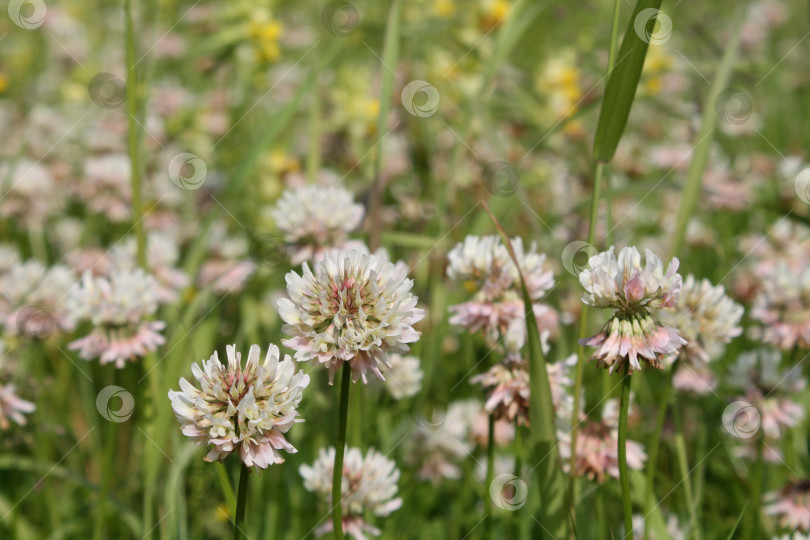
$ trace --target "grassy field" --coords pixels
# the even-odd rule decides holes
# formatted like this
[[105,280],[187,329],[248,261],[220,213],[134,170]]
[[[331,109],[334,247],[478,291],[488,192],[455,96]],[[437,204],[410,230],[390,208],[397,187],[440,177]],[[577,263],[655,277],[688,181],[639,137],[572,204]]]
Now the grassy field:
[[810,443],[806,362],[810,348],[810,41],[808,4],[795,0],[725,2],[465,0],[370,1],[6,0],[0,25],[0,539],[291,539],[323,537],[446,539],[502,538],[805,539],[810,532]]

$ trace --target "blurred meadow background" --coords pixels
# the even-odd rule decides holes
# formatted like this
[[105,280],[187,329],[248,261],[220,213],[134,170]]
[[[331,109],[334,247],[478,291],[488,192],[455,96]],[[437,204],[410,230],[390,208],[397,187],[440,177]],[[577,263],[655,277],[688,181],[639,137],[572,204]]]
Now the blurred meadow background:
[[[405,268],[424,318],[413,323],[420,336],[386,377],[350,385],[346,443],[365,455],[374,449],[395,466],[395,491],[348,492],[343,507],[370,537],[423,539],[506,538],[808,538],[810,506],[807,356],[810,345],[810,85],[808,4],[797,0],[718,2],[467,0],[370,1],[6,0],[0,16],[0,350],[0,539],[231,539],[238,505],[246,511],[236,535],[258,540],[330,537],[332,502],[301,476],[338,439],[340,378],[309,362],[296,363],[311,379],[297,408],[301,419],[285,436],[298,453],[283,452],[284,462],[251,471],[245,499],[239,497],[240,456],[212,462],[180,429],[168,395],[182,377],[196,385],[191,366],[232,344],[246,357],[251,344],[293,355],[276,302],[291,295],[285,276],[317,264],[329,247],[372,252]],[[666,263],[678,257],[685,311],[660,315],[689,342],[679,357],[634,373],[627,428],[630,500],[635,532],[626,531],[617,450],[621,374],[608,375],[577,340],[600,332],[608,313],[582,304],[581,272],[593,268],[588,258],[613,246],[649,249]],[[522,329],[513,350],[505,326],[489,332],[458,317],[488,276],[462,272],[447,258],[466,237],[490,237],[504,266],[512,265],[495,222],[509,238],[521,237],[524,262],[536,251],[547,282],[531,301],[535,328]],[[523,326],[523,290],[514,271],[506,284]],[[515,402],[493,411],[491,389],[499,383]],[[502,364],[509,376],[492,384],[477,377]]]

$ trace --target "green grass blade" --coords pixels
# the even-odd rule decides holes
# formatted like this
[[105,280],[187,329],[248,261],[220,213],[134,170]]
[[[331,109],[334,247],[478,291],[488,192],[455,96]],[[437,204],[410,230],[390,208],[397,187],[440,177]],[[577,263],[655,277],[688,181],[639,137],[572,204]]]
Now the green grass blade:
[[[641,39],[637,28],[647,17],[644,13],[653,13],[643,10],[658,10],[662,0],[638,0],[627,27],[614,68],[609,78],[603,100],[594,143],[594,156],[597,161],[610,162],[613,157],[628,120],[629,114],[636,92],[650,40]],[[642,31],[649,26],[641,27]],[[651,20],[648,24],[653,24]]]
[[372,226],[369,237],[369,246],[372,251],[379,247],[381,227],[378,227],[382,202],[383,182],[382,176],[383,140],[387,133],[387,124],[389,113],[391,108],[395,71],[399,56],[400,0],[394,0],[390,8],[384,41],[381,71],[381,82],[380,103],[377,125],[377,144],[375,145],[373,167],[374,183],[372,188],[369,213]]
[[538,481],[540,504],[538,520],[542,527],[540,538],[568,538],[569,517],[566,503],[566,482],[559,458],[550,385],[537,322],[522,272],[506,232],[484,202],[484,206],[497,229],[513,261],[518,269],[526,317],[527,339],[527,346],[530,368],[530,444],[532,460],[538,460],[534,468]]
[[746,12],[744,4],[738,11],[735,21],[735,27],[734,32],[726,47],[721,64],[711,84],[704,106],[701,127],[697,135],[697,141],[694,147],[692,158],[683,190],[672,247],[672,255],[677,255],[682,248],[686,233],[688,222],[696,208],[701,189],[703,176],[707,165],[711,148],[714,141],[713,136],[717,120],[717,113],[714,105],[727,86],[739,46],[743,21]]

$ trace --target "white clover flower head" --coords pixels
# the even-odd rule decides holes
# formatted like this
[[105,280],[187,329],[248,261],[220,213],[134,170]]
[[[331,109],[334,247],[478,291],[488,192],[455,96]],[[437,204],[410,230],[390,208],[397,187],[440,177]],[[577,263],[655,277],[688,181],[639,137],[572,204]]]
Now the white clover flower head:
[[34,403],[25,400],[17,396],[14,385],[12,384],[0,384],[0,429],[5,430],[10,427],[10,420],[20,425],[24,425],[28,422],[24,414],[29,414],[35,411],[36,407]]
[[205,461],[221,461],[229,454],[236,452],[247,467],[265,468],[270,465],[285,462],[280,449],[292,454],[297,451],[284,437],[293,424],[304,421],[298,417],[297,407],[310,380],[308,375],[295,371],[295,364],[287,354],[281,360],[278,347],[270,344],[263,362],[260,358],[260,349],[258,345],[251,346],[245,366],[242,366],[241,355],[232,344],[227,347],[227,365],[221,363],[216,352],[199,367],[196,363],[192,365],[192,373],[197,380],[199,389],[184,378],[180,378],[180,391],[169,391],[168,395],[176,416],[182,427],[182,432],[199,446],[210,447]]
[[474,450],[473,426],[482,411],[482,403],[474,398],[452,402],[445,412],[434,410],[430,416],[418,420],[410,436],[405,442],[405,453],[407,461],[419,467],[419,478],[438,482],[442,478],[453,479],[461,479],[461,471],[457,464]]
[[[500,237],[493,235],[484,237],[467,236],[464,241],[456,245],[448,254],[448,263],[447,274],[451,279],[464,282],[471,292],[479,292],[478,301],[498,301],[506,291],[520,292],[519,273]],[[511,239],[511,245],[525,280],[531,300],[539,300],[554,284],[553,272],[546,266],[546,255],[537,252],[537,247],[534,243],[526,250],[520,237]]]
[[800,269],[792,268],[787,262],[779,262],[767,277],[761,280],[761,290],[754,300],[751,313],[752,318],[764,324],[763,341],[784,350],[790,350],[797,346],[810,349],[810,286],[810,270],[803,265]]
[[688,275],[683,283],[679,297],[673,307],[660,310],[659,321],[668,326],[676,328],[687,342],[681,357],[689,361],[706,363],[722,355],[725,345],[743,332],[740,323],[744,308],[727,296],[722,285],[713,285],[708,279],[698,280],[692,275]]
[[134,360],[155,350],[166,341],[160,332],[165,326],[164,322],[146,320],[156,312],[158,304],[158,288],[154,277],[140,269],[130,270],[114,270],[109,277],[95,277],[87,271],[81,281],[70,288],[66,302],[67,310],[75,321],[89,320],[94,326],[93,331],[87,336],[71,343],[68,348],[79,351],[79,357],[88,360],[98,357],[101,364],[114,363],[121,369],[128,360]]
[[8,335],[16,335],[22,323],[19,317],[25,317],[27,308],[48,313],[44,316],[51,318],[60,331],[72,331],[75,325],[63,301],[65,292],[76,280],[74,273],[66,266],[58,264],[48,268],[33,259],[25,262],[16,262],[4,271],[0,271],[0,320],[5,326],[5,330]]
[[395,400],[399,400],[416,395],[420,390],[422,386],[422,379],[424,374],[421,368],[419,357],[413,356],[404,356],[397,353],[392,353],[387,356],[390,367],[390,372],[386,374],[386,378],[384,382],[385,387]]
[[674,258],[665,271],[661,260],[648,249],[645,255],[646,263],[642,265],[641,255],[635,247],[622,248],[617,259],[612,248],[591,257],[586,268],[579,276],[580,282],[586,291],[582,296],[583,303],[593,307],[614,309],[613,315],[597,335],[581,340],[582,344],[598,348],[593,356],[601,367],[621,373],[631,373],[641,369],[640,359],[654,368],[663,369],[663,357],[675,354],[686,342],[679,334],[677,329],[660,324],[655,316],[658,310],[675,306],[678,299],[682,278],[677,272],[678,260]]
[[407,277],[407,266],[390,263],[378,256],[354,251],[328,253],[315,267],[314,273],[305,262],[301,276],[292,270],[286,275],[288,297],[278,300],[279,314],[286,324],[282,330],[292,338],[283,341],[284,345],[296,350],[295,358],[299,361],[312,361],[327,367],[331,384],[338,369],[347,361],[351,366],[354,381],[361,378],[365,384],[369,372],[384,381],[382,370],[390,367],[386,358],[387,353],[405,353],[409,351],[408,344],[417,341],[420,335],[412,326],[424,317],[424,311],[416,307],[417,299],[411,292],[413,281]]
[[579,278],[581,284],[586,291],[582,296],[582,301],[587,305],[598,308],[612,308],[625,312],[633,312],[644,307],[659,309],[675,305],[683,281],[677,271],[679,263],[677,258],[673,258],[665,272],[661,259],[649,250],[645,250],[645,265],[642,267],[641,256],[636,247],[624,247],[616,258],[614,248],[610,249],[590,257],[587,267],[580,273]]
[[360,225],[365,213],[363,205],[355,203],[352,193],[338,186],[301,185],[284,192],[270,213],[283,235],[285,241],[291,245],[293,264],[299,264],[305,261],[312,261],[325,250],[345,247],[349,233],[353,231]]
[[[176,301],[179,291],[189,285],[189,277],[182,271],[176,268],[180,255],[178,246],[174,239],[164,232],[158,231],[150,231],[147,238],[147,248],[146,261],[150,272],[155,278],[158,284],[157,297],[159,302],[166,304]],[[137,267],[137,245],[135,237],[129,237],[126,241],[119,244],[110,250],[110,258],[114,268],[119,269],[132,270]]]
[[85,201],[92,212],[103,214],[111,221],[120,222],[129,218],[131,214],[131,188],[130,183],[131,169],[129,156],[123,153],[110,153],[87,158],[84,164],[84,178],[77,184],[78,196]]
[[804,408],[790,397],[806,388],[806,380],[801,374],[801,365],[796,365],[784,370],[780,366],[782,354],[778,350],[760,349],[740,355],[730,369],[727,381],[730,385],[744,391],[744,399],[753,404],[759,413],[763,433],[770,439],[780,439],[787,430],[799,424],[804,417]]
[[489,370],[470,379],[472,384],[479,384],[489,392],[484,408],[488,414],[493,414],[498,419],[516,422],[520,425],[529,425],[529,403],[530,393],[529,374],[526,363],[521,361],[493,365]]
[[764,498],[765,504],[763,511],[766,515],[774,516],[782,528],[793,531],[810,532],[810,479],[804,479],[789,484],[780,490],[767,493]]
[[[612,399],[604,403],[601,422],[583,417],[584,422],[580,430],[577,439],[576,457],[574,463],[574,475],[587,477],[601,483],[608,477],[619,478],[618,449],[618,400]],[[642,469],[647,457],[641,444],[628,439],[626,443],[627,457],[627,466],[631,469]],[[558,434],[560,445],[560,453],[565,471],[569,471],[569,460],[571,456],[571,434],[569,430]]]
[[[343,532],[358,540],[365,540],[365,533],[376,537],[382,533],[363,519],[366,512],[384,518],[402,506],[402,499],[396,496],[398,489],[397,485],[400,475],[395,463],[371,447],[365,455],[357,448],[347,448],[345,452],[341,485],[342,515]],[[332,484],[335,456],[335,447],[319,450],[318,457],[312,466],[302,465],[299,470],[307,490],[315,493],[331,506]],[[318,536],[333,531],[333,525],[331,521],[315,531]]]

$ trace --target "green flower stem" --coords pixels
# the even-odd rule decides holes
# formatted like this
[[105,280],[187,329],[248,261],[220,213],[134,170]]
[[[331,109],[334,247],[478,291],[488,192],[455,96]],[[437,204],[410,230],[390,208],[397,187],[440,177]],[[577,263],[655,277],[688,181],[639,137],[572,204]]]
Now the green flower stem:
[[[658,413],[654,432],[649,444],[649,449],[646,472],[646,512],[648,516],[657,504],[654,489],[659,449],[664,425],[668,408],[674,394],[674,390],[672,382],[677,365],[677,363],[672,366],[660,398]],[[644,527],[644,538],[648,538],[649,526],[649,520],[645,520]]]
[[626,452],[627,426],[630,396],[631,378],[630,372],[623,374],[620,403],[620,410],[618,432],[618,462],[620,477],[624,525],[625,531],[624,536],[626,540],[633,540],[632,512],[632,504],[630,487],[629,472],[627,467]]
[[244,531],[244,522],[246,509],[247,491],[250,469],[242,462],[239,482],[237,503],[234,524],[234,540],[242,540],[248,537],[247,536]]
[[755,468],[752,480],[752,499],[753,503],[752,516],[752,526],[750,530],[749,538],[756,539],[760,537],[761,521],[761,505],[763,481],[764,463],[763,456],[764,452],[765,440],[764,436],[761,432],[757,434],[757,454]]
[[494,473],[494,426],[495,422],[494,415],[490,414],[488,418],[487,460],[486,483],[484,487],[485,497],[484,497],[486,516],[485,537],[489,539],[493,539],[493,525],[492,500],[489,494],[490,485],[492,484]]
[[690,536],[699,540],[700,534],[697,524],[696,506],[692,486],[683,430],[683,426],[680,409],[675,402],[672,408],[676,431],[675,435],[676,451],[679,469],[683,479],[684,492],[689,513],[690,527]]
[[343,540],[342,513],[342,493],[343,461],[346,441],[347,423],[349,399],[349,390],[351,382],[351,368],[348,362],[344,361],[340,395],[338,425],[338,433],[333,473],[332,494],[332,519],[334,530],[336,540]]
[[[578,431],[580,421],[579,416],[581,405],[584,365],[586,361],[586,354],[585,347],[579,343],[577,347],[578,361],[575,368],[574,401],[571,420],[571,445],[572,451],[569,460],[569,478],[567,496],[567,502],[572,522],[575,522],[576,511],[575,506],[575,475],[574,477]],[[595,167],[594,184],[591,200],[590,218],[588,240],[588,244],[592,245],[595,240],[595,234],[602,180],[604,175],[604,163],[597,162]],[[579,339],[585,339],[588,329],[588,306],[583,305],[580,318]]]

